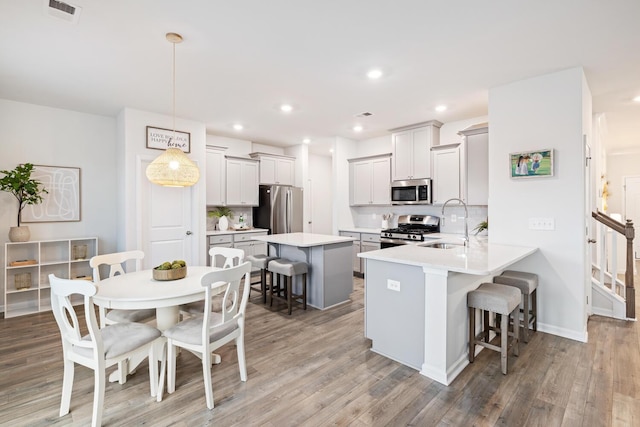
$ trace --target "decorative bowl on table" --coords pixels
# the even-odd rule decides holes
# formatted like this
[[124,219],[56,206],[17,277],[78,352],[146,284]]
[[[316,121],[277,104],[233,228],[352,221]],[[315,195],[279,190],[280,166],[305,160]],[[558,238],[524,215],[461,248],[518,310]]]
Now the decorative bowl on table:
[[152,276],[154,280],[161,281],[167,281],[176,280],[184,278],[187,274],[186,262],[179,260],[172,263],[166,262],[156,267],[152,271]]

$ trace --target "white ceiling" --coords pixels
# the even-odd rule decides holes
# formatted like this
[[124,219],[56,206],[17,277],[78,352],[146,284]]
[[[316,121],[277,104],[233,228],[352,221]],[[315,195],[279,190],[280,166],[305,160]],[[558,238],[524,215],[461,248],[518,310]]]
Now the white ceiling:
[[[630,100],[640,92],[640,0],[495,1],[363,0],[188,0],[68,0],[82,9],[78,24],[72,24],[45,14],[45,0],[0,0],[0,98],[111,116],[127,107],[171,115],[172,45],[164,39],[167,32],[179,32],[185,39],[177,48],[177,116],[204,122],[208,132],[273,145],[298,145],[305,136],[312,139],[311,149],[326,152],[326,143],[336,136],[359,140],[385,134],[391,128],[434,119],[446,122],[486,115],[489,88],[574,66],[583,66],[593,97],[594,112],[606,112],[609,151],[640,147],[640,104]],[[386,71],[382,80],[370,81],[363,74],[374,65]],[[277,108],[284,102],[291,103],[295,110],[286,116]],[[433,108],[441,103],[450,106],[445,113],[436,113]],[[364,132],[355,135],[351,128],[358,122],[364,126]],[[354,115],[368,110],[374,116],[359,120]],[[238,121],[246,127],[241,133],[233,130],[232,125]]]

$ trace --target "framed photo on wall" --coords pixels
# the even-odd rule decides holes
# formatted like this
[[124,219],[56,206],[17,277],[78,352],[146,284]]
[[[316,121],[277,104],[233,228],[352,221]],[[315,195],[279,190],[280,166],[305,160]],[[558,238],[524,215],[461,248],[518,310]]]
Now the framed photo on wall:
[[175,130],[146,126],[146,147],[152,149],[165,150],[168,148],[178,148],[186,153],[190,153],[190,133]]
[[21,222],[27,223],[52,222],[81,221],[81,210],[80,187],[81,181],[80,168],[74,167],[47,166],[43,165],[34,165],[31,177],[41,182],[43,187],[49,192],[42,194],[43,199],[41,203],[26,206],[21,213]]
[[553,157],[553,149],[539,149],[524,152],[510,153],[510,170],[511,178],[517,179],[521,178],[544,177],[552,177],[554,172]]

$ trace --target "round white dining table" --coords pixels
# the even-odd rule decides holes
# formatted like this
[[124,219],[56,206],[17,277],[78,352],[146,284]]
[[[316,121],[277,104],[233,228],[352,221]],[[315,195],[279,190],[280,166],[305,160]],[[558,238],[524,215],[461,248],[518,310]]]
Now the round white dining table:
[[[96,283],[98,290],[93,298],[94,304],[109,309],[144,309],[155,308],[157,325],[162,332],[179,322],[179,305],[188,303],[203,300],[205,295],[204,289],[201,285],[201,278],[204,274],[219,269],[215,267],[195,266],[188,266],[186,278],[168,281],[159,281],[152,279],[152,269],[138,271],[116,276],[102,280]],[[220,283],[220,293],[224,290],[226,284]]]
[[[180,316],[179,305],[202,300],[205,296],[205,288],[201,286],[201,277],[206,273],[220,269],[216,267],[194,266],[188,266],[186,278],[169,281],[157,281],[152,278],[152,270],[143,270],[115,276],[97,282],[98,291],[93,297],[94,304],[109,309],[156,309],[156,325],[159,330],[163,331],[178,323]],[[125,368],[128,374],[136,368],[144,357],[141,355],[131,359]],[[215,293],[216,289],[221,293],[226,289],[226,283],[220,282],[216,288],[216,283],[212,289]],[[119,377],[118,372],[113,372],[108,379],[112,382],[118,381]],[[213,353],[212,362],[217,365],[221,361],[219,355]]]

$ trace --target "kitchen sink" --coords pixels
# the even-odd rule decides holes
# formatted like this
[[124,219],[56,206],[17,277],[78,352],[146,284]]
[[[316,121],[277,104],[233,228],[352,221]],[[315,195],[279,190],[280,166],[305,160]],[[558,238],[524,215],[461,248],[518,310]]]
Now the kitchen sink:
[[464,246],[464,245],[459,243],[443,242],[434,242],[430,243],[427,243],[420,246],[439,249],[451,249]]

